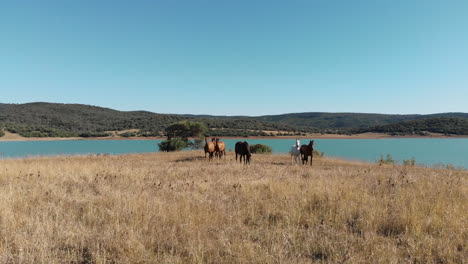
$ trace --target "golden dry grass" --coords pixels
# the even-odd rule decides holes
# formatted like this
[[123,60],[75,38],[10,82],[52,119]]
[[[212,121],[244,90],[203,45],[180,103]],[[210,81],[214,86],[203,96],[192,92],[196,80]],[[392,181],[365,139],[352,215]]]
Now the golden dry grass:
[[312,263],[316,262],[339,263],[464,263],[468,258],[467,187],[468,171],[461,171],[364,164],[325,159],[315,159],[314,167],[290,165],[288,156],[276,155],[255,155],[250,166],[239,165],[233,161],[233,153],[228,153],[227,160],[208,162],[202,159],[202,152],[187,152],[116,156],[59,157],[0,161],[0,263]]

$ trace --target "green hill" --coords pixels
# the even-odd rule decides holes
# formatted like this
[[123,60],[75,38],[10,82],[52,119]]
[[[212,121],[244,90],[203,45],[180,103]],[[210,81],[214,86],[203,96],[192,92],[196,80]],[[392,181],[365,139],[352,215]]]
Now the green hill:
[[[313,112],[308,112],[306,113],[295,113],[276,115],[271,115],[247,117],[242,117],[263,121],[285,124],[300,129],[311,130],[346,130],[352,128],[366,128],[413,120],[440,117],[468,118],[468,113],[444,113],[425,115],[400,115],[384,114],[362,113],[335,113]],[[231,117],[223,116],[219,118],[241,118],[240,116]],[[214,116],[202,116],[186,115],[193,117],[216,117]]]
[[356,131],[357,133],[368,132],[373,132],[384,133],[394,135],[425,135],[428,133],[438,133],[448,135],[468,135],[468,119],[464,118],[442,117],[433,118],[413,120],[386,125],[373,127],[364,129],[360,129]]
[[246,118],[231,119],[190,117],[181,115],[159,114],[143,111],[119,111],[107,108],[86,105],[74,104],[39,103],[29,103],[27,104],[0,104],[0,126],[9,131],[28,137],[45,137],[94,136],[105,136],[105,131],[116,131],[132,129],[140,129],[139,136],[157,136],[170,124],[183,120],[195,120],[205,122],[212,130],[212,135],[239,135],[244,136],[266,134],[259,131],[268,130],[294,131],[294,129],[287,125]]
[[454,134],[468,134],[465,123],[468,118],[468,113],[444,113],[428,115],[397,115],[354,113],[322,113],[316,112],[261,116],[224,116],[159,114],[145,111],[119,111],[107,108],[87,105],[47,103],[37,102],[39,103],[15,104],[0,104],[0,131],[4,129],[28,137],[107,136],[106,131],[118,131],[135,129],[139,132],[129,132],[125,136],[158,136],[170,124],[183,120],[201,121],[206,123],[210,129],[209,134],[215,136],[264,136],[271,135],[270,131],[277,133],[296,135],[306,132],[331,133],[345,133],[378,132],[396,134],[404,134],[419,133],[423,131]]

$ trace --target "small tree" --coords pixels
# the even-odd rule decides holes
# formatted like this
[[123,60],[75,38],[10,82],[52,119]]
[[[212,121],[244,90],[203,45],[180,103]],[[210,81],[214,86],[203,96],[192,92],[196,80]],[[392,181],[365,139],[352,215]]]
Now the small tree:
[[[208,129],[204,123],[198,122],[182,121],[177,123],[173,124],[166,128],[164,132],[167,137],[167,140],[160,142],[159,147],[160,151],[177,151],[187,147],[194,149],[200,148],[202,145],[202,138]],[[189,137],[195,138],[195,142],[189,142]]]

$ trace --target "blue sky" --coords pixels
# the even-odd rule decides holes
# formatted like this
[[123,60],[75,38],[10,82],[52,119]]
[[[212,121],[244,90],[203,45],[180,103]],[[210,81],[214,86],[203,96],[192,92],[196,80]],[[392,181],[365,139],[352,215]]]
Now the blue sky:
[[0,2],[0,103],[21,103],[37,101],[90,104],[124,110],[145,110],[162,113],[178,113],[232,115],[256,115],[298,112],[334,112],[409,113],[468,112],[468,1],[464,0],[338,0],[243,1],[203,0],[191,1],[41,0]]

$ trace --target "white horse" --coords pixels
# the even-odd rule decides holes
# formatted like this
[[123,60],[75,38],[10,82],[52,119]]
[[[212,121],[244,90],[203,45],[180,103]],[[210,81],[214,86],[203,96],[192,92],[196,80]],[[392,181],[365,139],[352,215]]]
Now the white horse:
[[[291,155],[291,162],[294,163],[299,163],[300,161],[300,140],[298,139],[296,139],[296,144],[292,146],[290,152],[289,152]],[[294,157],[294,162],[293,160]]]

